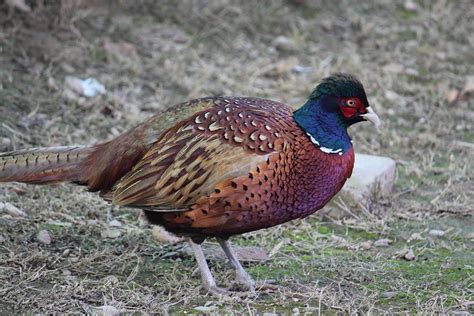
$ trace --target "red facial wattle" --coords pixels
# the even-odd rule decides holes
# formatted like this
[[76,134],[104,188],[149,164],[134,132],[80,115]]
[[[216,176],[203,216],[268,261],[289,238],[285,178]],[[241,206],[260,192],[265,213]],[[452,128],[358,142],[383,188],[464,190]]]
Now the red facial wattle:
[[344,116],[344,117],[349,118],[353,117],[356,113],[362,114],[366,114],[368,112],[367,111],[363,103],[359,98],[355,97],[352,97],[348,98],[341,98],[341,100],[339,106]]

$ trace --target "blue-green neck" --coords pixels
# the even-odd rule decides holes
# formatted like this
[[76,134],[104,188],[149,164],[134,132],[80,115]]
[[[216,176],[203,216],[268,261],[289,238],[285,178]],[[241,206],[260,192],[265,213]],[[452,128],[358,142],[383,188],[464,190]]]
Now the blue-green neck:
[[352,147],[351,140],[347,132],[347,126],[343,119],[338,106],[336,98],[328,96],[320,96],[317,98],[310,98],[301,108],[294,112],[293,116],[298,125],[307,133],[313,143],[319,147],[323,151],[328,153],[343,154]]

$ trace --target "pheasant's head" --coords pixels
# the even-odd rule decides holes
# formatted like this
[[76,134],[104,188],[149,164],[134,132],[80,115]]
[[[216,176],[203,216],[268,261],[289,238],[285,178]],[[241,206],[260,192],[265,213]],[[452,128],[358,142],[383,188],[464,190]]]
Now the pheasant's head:
[[311,138],[312,141],[316,144],[332,153],[343,153],[351,146],[350,139],[347,133],[347,127],[355,123],[363,121],[370,121],[377,127],[381,124],[380,119],[370,106],[363,86],[358,79],[351,75],[338,73],[323,79],[315,88],[304,105],[294,113],[294,119],[305,131]]
[[309,100],[320,100],[321,110],[331,112],[339,112],[340,117],[347,127],[355,123],[366,120],[372,122],[377,128],[381,123],[379,117],[375,113],[370,106],[363,86],[359,80],[350,74],[338,73],[323,79],[310,95]]

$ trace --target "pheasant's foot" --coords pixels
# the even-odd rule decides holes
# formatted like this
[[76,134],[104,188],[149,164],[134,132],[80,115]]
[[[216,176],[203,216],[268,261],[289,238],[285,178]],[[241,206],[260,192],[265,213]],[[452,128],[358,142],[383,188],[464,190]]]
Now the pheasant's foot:
[[232,295],[232,292],[227,289],[219,287],[216,285],[215,284],[213,285],[204,284],[204,287],[208,292],[210,294],[217,297],[228,297]]
[[229,241],[225,239],[218,238],[218,241],[227,257],[229,259],[229,263],[232,268],[235,272],[235,282],[239,289],[244,291],[248,291],[252,294],[255,294],[255,282],[249,274],[245,270],[240,263],[230,245]]
[[241,269],[236,269],[235,272],[236,276],[235,278],[235,282],[240,290],[252,292],[250,293],[255,294],[255,282],[253,279],[245,270]]

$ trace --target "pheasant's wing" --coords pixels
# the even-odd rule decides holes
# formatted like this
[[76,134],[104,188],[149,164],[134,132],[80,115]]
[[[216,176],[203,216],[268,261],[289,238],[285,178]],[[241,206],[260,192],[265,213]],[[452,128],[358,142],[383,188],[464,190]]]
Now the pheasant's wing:
[[162,133],[158,139],[135,165],[116,185],[110,194],[115,204],[139,207],[147,207],[151,209],[176,211],[178,209],[187,210],[200,198],[208,195],[215,190],[218,183],[246,174],[259,163],[266,160],[269,154],[282,148],[285,141],[285,122],[280,116],[291,117],[291,109],[284,105],[265,100],[241,98],[213,98],[213,107],[197,113]]

